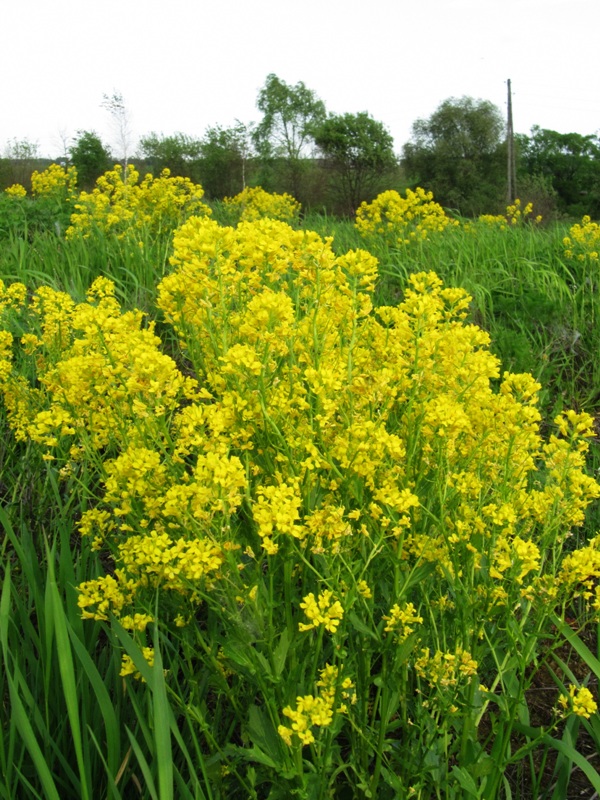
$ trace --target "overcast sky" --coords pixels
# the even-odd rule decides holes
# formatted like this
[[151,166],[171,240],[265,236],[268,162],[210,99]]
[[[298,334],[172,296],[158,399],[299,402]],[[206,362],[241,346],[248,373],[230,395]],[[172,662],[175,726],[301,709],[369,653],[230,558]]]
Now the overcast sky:
[[103,94],[122,93],[128,109],[135,138],[153,131],[167,135],[178,131],[200,138],[208,126],[257,121],[256,97],[269,72],[290,84],[302,81],[335,113],[366,111],[389,127],[398,153],[409,138],[413,121],[430,116],[444,99],[466,95],[492,101],[506,115],[507,79],[512,81],[514,130],[528,134],[533,124],[562,132],[597,133],[600,128],[600,48],[598,44],[600,0],[293,0],[87,0],[0,0],[0,153],[9,140],[26,138],[40,145],[40,154],[57,158],[78,130],[94,130],[109,144],[114,142],[109,115],[101,106]]

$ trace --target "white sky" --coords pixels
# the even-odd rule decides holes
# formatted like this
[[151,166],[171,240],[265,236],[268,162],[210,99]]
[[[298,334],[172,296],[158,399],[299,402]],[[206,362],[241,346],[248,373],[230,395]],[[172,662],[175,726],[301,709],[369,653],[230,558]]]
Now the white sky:
[[0,0],[0,153],[9,139],[27,139],[40,144],[40,154],[58,158],[63,151],[62,140],[73,137],[78,129],[95,131],[109,144],[115,143],[109,115],[101,106],[103,94],[122,93],[129,111],[135,139],[152,131],[169,134],[179,131],[199,139],[209,125],[259,121],[256,96],[271,71],[291,85],[301,80],[335,113],[366,111],[389,127],[399,153],[417,118],[430,116],[444,99],[466,95],[492,101],[506,114],[506,79],[512,79],[514,130],[528,134],[533,124],[562,132],[597,133],[600,128],[600,48],[598,44],[600,0],[293,0]]

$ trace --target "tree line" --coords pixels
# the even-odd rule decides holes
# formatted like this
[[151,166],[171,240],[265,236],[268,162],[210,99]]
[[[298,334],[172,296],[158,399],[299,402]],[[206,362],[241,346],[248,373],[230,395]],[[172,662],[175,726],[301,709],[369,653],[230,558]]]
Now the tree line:
[[[498,212],[506,204],[507,178],[506,123],[499,109],[490,102],[467,97],[446,99],[429,117],[413,122],[411,138],[397,155],[392,136],[384,125],[366,112],[337,114],[328,112],[322,100],[301,81],[292,86],[271,73],[258,94],[257,107],[263,117],[256,123],[209,127],[199,139],[181,132],[170,135],[152,132],[142,137],[133,149],[126,105],[120,95],[105,96],[103,104],[112,116],[121,161],[132,161],[139,169],[157,174],[166,168],[203,185],[208,199],[217,200],[239,193],[245,186],[260,185],[268,191],[292,193],[305,207],[322,208],[340,215],[352,215],[363,200],[370,200],[385,189],[403,190],[420,186],[432,191],[439,204],[464,216]],[[556,214],[600,217],[600,140],[597,135],[564,134],[534,126],[529,135],[516,135],[517,191],[522,199],[531,200],[546,218]],[[99,175],[114,165],[115,156],[95,132],[82,130],[66,148],[62,159],[77,166],[81,188],[90,189]],[[6,159],[0,160],[0,188],[35,161],[29,142],[13,142]]]

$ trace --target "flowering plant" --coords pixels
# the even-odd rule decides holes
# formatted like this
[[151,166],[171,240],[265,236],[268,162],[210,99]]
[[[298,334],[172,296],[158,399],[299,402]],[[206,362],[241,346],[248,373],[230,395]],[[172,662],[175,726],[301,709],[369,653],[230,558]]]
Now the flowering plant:
[[286,222],[290,224],[298,220],[301,207],[300,203],[287,193],[281,194],[267,192],[259,187],[247,187],[233,198],[226,197],[224,201],[225,207],[235,214],[237,221],[252,221],[263,218],[270,218]]
[[[41,447],[48,462],[80,497],[82,545],[101,554],[101,572],[78,585],[82,616],[124,627],[138,644],[138,661],[126,653],[121,675],[144,678],[155,659],[158,629],[169,653],[165,681],[175,687],[183,674],[186,690],[172,695],[222,767],[217,780],[224,796],[255,792],[258,779],[288,793],[325,798],[340,786],[384,798],[457,793],[467,780],[496,797],[507,765],[517,757],[509,738],[526,705],[526,692],[553,631],[553,614],[563,616],[575,600],[583,604],[585,618],[598,619],[598,540],[564,553],[566,542],[600,488],[584,469],[594,420],[585,413],[563,412],[545,437],[537,404],[540,385],[528,374],[501,373],[487,333],[465,320],[470,297],[427,271],[413,275],[398,306],[373,308],[378,261],[363,249],[335,255],[330,241],[270,218],[223,228],[206,216],[189,218],[175,233],[171,273],[159,283],[157,304],[174,332],[182,352],[166,355],[154,328],[138,310],[123,311],[110,281],[97,279],[83,303],[45,287],[28,297],[24,285],[1,286],[0,387],[14,435]],[[574,689],[556,715],[593,713],[593,697]]]
[[71,217],[71,224],[66,233],[68,239],[78,235],[89,237],[94,228],[121,238],[136,234],[141,228],[147,228],[154,234],[161,232],[169,232],[191,214],[211,215],[211,209],[201,201],[204,193],[201,186],[184,177],[171,177],[169,169],[163,170],[157,179],[148,173],[139,183],[139,174],[130,163],[125,171],[119,164],[99,178],[92,193],[81,192],[75,204],[75,210]]
[[439,233],[459,223],[447,215],[440,205],[433,200],[433,194],[419,187],[414,191],[407,189],[404,197],[394,190],[383,192],[372,203],[363,202],[356,212],[356,227],[363,237],[382,237],[391,246],[407,245],[414,241],[424,241],[433,233]]
[[597,222],[592,222],[590,217],[586,215],[582,219],[581,223],[576,223],[570,227],[569,235],[563,239],[564,251],[565,258],[582,262],[588,261],[597,263],[599,259],[600,243],[600,226]]

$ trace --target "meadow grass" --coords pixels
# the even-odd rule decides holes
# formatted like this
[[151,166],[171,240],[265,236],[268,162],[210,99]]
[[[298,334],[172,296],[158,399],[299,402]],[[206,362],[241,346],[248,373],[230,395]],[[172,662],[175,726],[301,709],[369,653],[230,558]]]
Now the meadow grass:
[[[0,621],[2,717],[0,798],[226,798],[507,797],[565,797],[575,769],[598,792],[600,775],[581,749],[580,729],[596,745],[600,740],[598,713],[561,715],[557,699],[597,684],[600,662],[573,619],[594,623],[584,596],[565,596],[559,605],[536,606],[522,569],[541,570],[549,583],[559,580],[566,553],[581,551],[595,564],[593,506],[583,526],[554,504],[540,528],[539,551],[500,569],[512,605],[490,601],[492,583],[464,543],[448,548],[459,526],[473,524],[466,507],[495,530],[495,543],[479,555],[495,564],[514,492],[524,492],[508,447],[498,495],[450,486],[458,474],[486,475],[486,438],[455,463],[428,430],[437,424],[422,411],[430,398],[446,403],[458,372],[484,368],[468,346],[463,362],[452,355],[453,336],[464,335],[437,316],[428,364],[442,358],[443,389],[406,388],[406,401],[386,418],[387,432],[360,410],[361,381],[353,393],[329,369],[350,380],[362,370],[385,391],[392,354],[391,318],[376,336],[350,319],[359,311],[371,269],[368,257],[349,263],[326,320],[317,309],[328,297],[330,272],[307,277],[303,292],[284,278],[276,286],[254,265],[267,290],[263,299],[281,327],[266,331],[276,357],[259,348],[256,322],[264,310],[251,306],[243,284],[230,289],[226,261],[211,274],[210,295],[195,294],[204,277],[184,271],[194,245],[141,229],[133,241],[96,231],[88,238],[66,238],[52,229],[22,236],[9,231],[0,250],[0,276],[5,283],[23,282],[30,297],[45,284],[70,295],[87,315],[86,294],[96,277],[110,277],[119,309],[100,294],[89,306],[106,309],[110,324],[91,316],[104,347],[123,311],[139,308],[150,316],[182,373],[203,379],[213,395],[201,402],[184,391],[155,405],[132,406],[130,417],[95,444],[82,421],[81,461],[46,446],[47,432],[14,440],[15,420],[2,411],[2,582]],[[556,415],[571,408],[597,416],[600,380],[596,360],[600,336],[594,264],[565,260],[562,242],[569,227],[460,230],[399,246],[362,239],[351,222],[308,214],[299,228],[331,238],[335,255],[364,248],[377,258],[379,277],[372,294],[375,307],[409,304],[418,328],[420,295],[408,278],[433,270],[447,287],[464,288],[472,298],[465,317],[488,332],[502,370],[531,374],[542,384],[540,429],[546,436]],[[199,453],[176,425],[195,407],[205,416],[222,472],[233,481],[238,457],[246,483],[239,501],[222,499],[200,526],[186,518],[193,535],[227,543],[219,556],[223,585],[209,576],[198,581],[187,627],[173,622],[184,610],[166,582],[142,597],[136,610],[153,618],[145,633],[121,626],[118,613],[82,620],[81,587],[121,568],[121,539],[109,537],[95,550],[79,530],[88,512],[111,506],[110,485],[132,435],[146,453],[159,441],[160,460],[138,479],[145,481],[125,519],[137,533],[148,521],[144,497],[158,497],[153,475],[169,474],[173,492],[196,481],[192,466]],[[584,440],[590,442],[589,471],[600,462],[591,429],[582,437],[572,432],[572,452],[529,444],[536,460],[535,493],[578,473]],[[57,351],[47,342],[36,357],[16,351],[15,371],[27,377],[41,409],[60,405],[49,370],[66,365],[67,340]],[[293,427],[308,424],[274,392],[282,382],[291,388],[304,357],[312,365],[309,415],[316,451],[293,443]],[[388,449],[371,484],[350,458],[344,473],[341,440],[328,439],[327,426],[340,425],[349,449],[365,423],[373,424],[362,451],[374,462],[377,436]],[[400,559],[412,495],[429,499],[411,525],[439,543],[436,558]],[[402,441],[406,496],[367,514],[378,481],[397,466],[399,441],[386,438],[390,431]],[[530,695],[542,670],[556,684],[544,723],[530,717]],[[313,482],[299,466],[312,458],[314,471],[334,446],[338,473]],[[324,531],[350,527],[361,543],[329,553]],[[217,417],[242,397],[258,399],[227,431]],[[309,697],[320,704],[313,741],[299,742]],[[292,319],[280,317],[285,292],[313,327],[288,329]],[[9,309],[4,324],[17,338],[36,319]],[[273,231],[301,263],[306,245],[276,227]],[[431,377],[411,348],[399,360],[412,360],[416,387]],[[246,342],[253,342],[263,369],[255,382],[247,362]],[[303,522],[320,538],[307,550],[297,527]],[[279,524],[294,532],[274,548],[271,536]],[[249,227],[247,251],[257,253],[264,243]],[[477,594],[485,595],[490,620],[483,626]],[[455,394],[461,404],[471,390],[465,378]],[[397,538],[387,536],[377,519],[398,527]],[[111,370],[124,354],[116,348],[109,357]],[[502,392],[502,379],[490,373],[490,386]],[[105,414],[112,414],[107,383]]]

